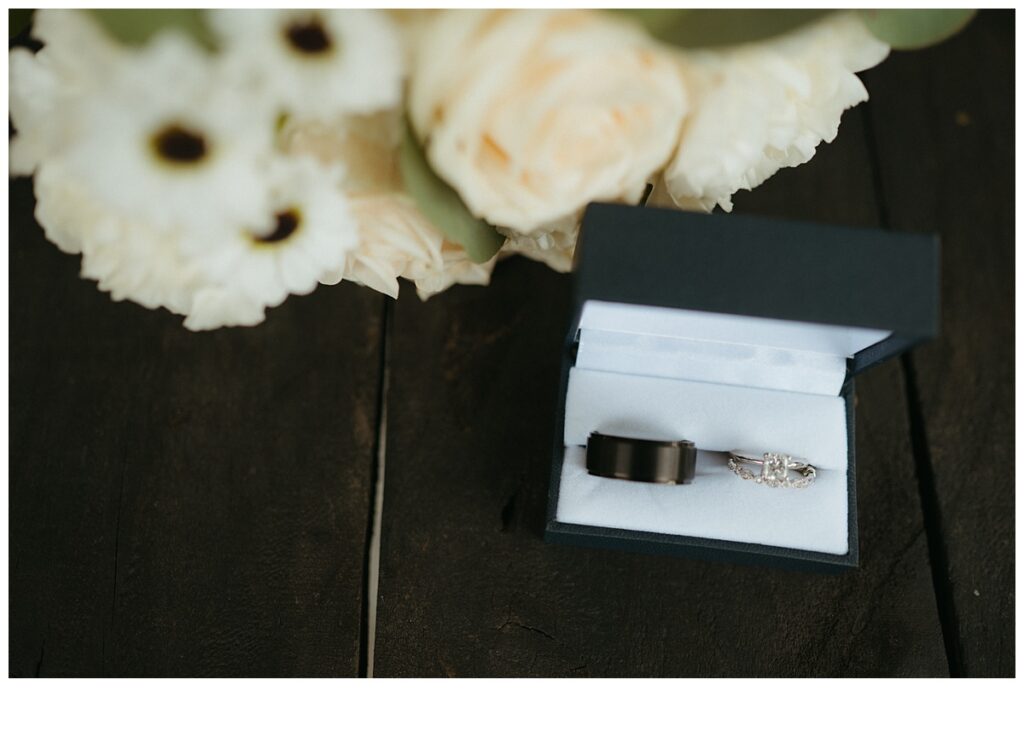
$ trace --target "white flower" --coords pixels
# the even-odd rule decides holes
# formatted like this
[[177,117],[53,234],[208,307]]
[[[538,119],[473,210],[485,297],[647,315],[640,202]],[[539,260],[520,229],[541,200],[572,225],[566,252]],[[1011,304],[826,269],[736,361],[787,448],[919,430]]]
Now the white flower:
[[60,162],[45,163],[35,175],[36,216],[49,238],[66,252],[83,252],[82,276],[93,279],[116,300],[128,299],[151,308],[162,306],[175,313],[187,315],[186,327],[197,330],[233,325],[255,325],[263,320],[265,307],[279,304],[290,293],[310,293],[325,271],[345,266],[346,254],[357,242],[356,227],[339,186],[337,171],[325,169],[309,161],[297,158],[276,163],[266,179],[277,208],[276,227],[269,233],[255,233],[239,227],[236,234],[204,246],[188,236],[189,227],[165,232],[101,203],[64,171]]
[[203,331],[229,326],[254,326],[265,320],[265,309],[263,305],[238,290],[220,287],[210,287],[199,290],[194,296],[192,307],[184,323],[187,328],[194,331]]
[[345,265],[330,271],[321,278],[321,283],[334,284],[344,279],[352,280],[397,299],[399,291],[398,279],[415,260],[427,266],[441,264],[440,251],[442,240],[439,233],[422,218],[411,199],[401,194],[374,194],[352,199],[351,206],[360,228],[360,241],[358,247],[348,258]]
[[[269,190],[274,212],[270,230],[256,230],[242,226],[218,244],[201,250],[188,249],[213,287],[236,292],[249,301],[260,305],[277,306],[290,294],[308,294],[315,288],[322,275],[345,266],[347,254],[358,244],[357,226],[341,188],[340,170],[324,167],[309,158],[276,158],[263,181]],[[210,302],[219,308],[225,302],[222,297]]]
[[104,83],[115,65],[121,60],[121,51],[103,32],[85,11],[41,9],[34,12],[33,35],[45,45],[37,54],[21,47],[9,52],[10,76],[10,117],[16,132],[10,143],[10,172],[14,175],[28,175],[35,171],[41,159],[62,149],[68,140],[73,121],[67,114],[68,107],[78,98],[89,96]]
[[478,264],[469,259],[462,247],[448,240],[420,211],[411,197],[404,193],[398,162],[402,123],[399,112],[388,111],[370,116],[345,117],[326,124],[319,121],[301,121],[287,124],[282,134],[282,142],[289,153],[313,156],[325,164],[345,166],[344,184],[359,231],[359,245],[348,256],[346,263],[322,275],[320,282],[330,286],[347,279],[395,298],[399,295],[399,277],[411,280],[416,285],[418,294],[424,299],[457,283],[487,285],[496,260]]
[[529,258],[542,262],[558,272],[571,272],[574,252],[579,230],[580,216],[576,215],[554,225],[543,231],[528,235],[518,234],[509,229],[500,229],[508,238],[501,248],[501,252],[521,254]]
[[347,254],[357,243],[357,228],[344,194],[341,170],[322,166],[307,157],[277,155],[273,138],[276,111],[262,106],[257,92],[235,84],[212,59],[184,37],[169,32],[138,49],[115,48],[82,13],[53,11],[40,13],[38,31],[47,45],[37,54],[12,53],[12,117],[18,129],[19,156],[15,168],[35,172],[36,216],[49,238],[66,252],[82,252],[82,276],[94,279],[116,300],[124,299],[186,315],[186,326],[195,329],[259,323],[267,306],[277,305],[290,293],[309,293],[327,271],[345,266]]
[[431,267],[420,270],[415,268],[408,274],[404,276],[415,283],[418,297],[424,301],[456,284],[467,285],[488,285],[493,269],[499,258],[498,255],[483,263],[477,263],[469,259],[462,248],[445,241],[441,249],[442,262],[440,267]]
[[409,114],[434,169],[456,190],[471,211],[492,224],[525,235],[546,230],[577,214],[592,200],[637,202],[651,175],[665,166],[677,143],[686,108],[684,87],[676,66],[639,28],[604,13],[585,11],[446,11],[430,18],[417,38],[410,73]]
[[400,276],[413,281],[421,298],[426,298],[456,283],[488,284],[495,260],[482,264],[471,262],[461,247],[445,239],[443,234],[422,215],[411,198],[399,193],[381,193],[351,198],[352,212],[359,222],[360,242],[357,250],[349,255],[346,266],[332,271],[320,279],[322,283],[333,284],[343,279],[355,281],[394,298],[398,297]]
[[88,11],[78,10],[37,9],[32,15],[31,36],[49,48],[46,54],[61,73],[68,78],[95,84],[98,77],[110,71],[111,67],[120,63],[125,49],[114,41]]
[[313,156],[324,164],[336,164],[344,166],[344,188],[353,195],[384,192],[388,193],[400,191],[402,187],[398,156],[402,132],[402,117],[396,109],[367,116],[346,116],[329,121],[289,119],[283,129],[279,139],[285,151],[292,154]]
[[669,193],[680,206],[711,209],[717,204],[728,210],[732,207],[731,197],[737,190],[754,188],[781,168],[795,166],[810,160],[820,142],[834,140],[843,110],[867,99],[867,93],[855,72],[874,66],[886,57],[889,47],[873,37],[855,15],[838,13],[775,39],[721,50],[686,52],[680,58],[691,100],[691,112],[685,122],[678,151],[663,174]]
[[251,80],[261,86],[275,107],[291,116],[330,119],[349,113],[367,113],[397,105],[401,97],[403,62],[400,37],[385,12],[370,10],[214,10],[208,16],[223,45],[229,67],[243,80]]
[[9,52],[10,89],[9,93],[11,122],[16,132],[10,141],[9,171],[12,176],[29,175],[36,170],[41,159],[52,151],[62,142],[63,122],[56,115],[61,102],[67,99],[67,93],[63,90],[57,74],[36,55],[22,47]]
[[115,301],[129,299],[149,308],[164,307],[177,314],[185,314],[191,309],[194,292],[204,283],[198,266],[183,253],[178,236],[172,233],[160,232],[130,216],[119,213],[100,203],[68,174],[57,161],[43,164],[35,175],[36,217],[49,239],[67,253],[83,253],[82,276],[98,281],[100,290],[109,292]]
[[273,118],[256,99],[221,84],[215,64],[186,37],[168,33],[151,42],[113,70],[102,87],[70,104],[62,115],[73,124],[73,133],[65,149],[52,157],[62,160],[70,174],[102,204],[136,216],[163,231],[187,227],[198,237],[211,238],[240,224],[255,224],[268,217],[261,163],[273,147]]

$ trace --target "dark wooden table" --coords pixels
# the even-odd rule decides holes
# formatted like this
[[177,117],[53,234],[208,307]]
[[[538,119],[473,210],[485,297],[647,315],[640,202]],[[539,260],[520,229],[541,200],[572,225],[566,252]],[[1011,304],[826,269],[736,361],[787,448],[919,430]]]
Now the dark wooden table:
[[[782,172],[755,192],[739,196],[736,211],[866,226],[940,232],[944,241],[942,340],[868,374],[857,383],[861,569],[841,576],[824,576],[542,544],[549,447],[569,279],[522,258],[500,264],[489,288],[460,287],[422,304],[407,286],[396,303],[348,283],[289,300],[260,327],[192,335],[174,316],[111,300],[77,275],[79,260],[49,246],[33,221],[31,184],[19,179],[10,186],[10,674],[18,676],[341,675],[506,675],[595,676],[656,675],[1005,676],[1014,674],[1014,497],[1013,16],[985,12],[960,37],[920,53],[898,53],[864,76],[872,101],[846,114],[839,137],[806,166]],[[375,487],[384,479],[379,551],[373,542]],[[372,658],[368,595],[377,592]]]

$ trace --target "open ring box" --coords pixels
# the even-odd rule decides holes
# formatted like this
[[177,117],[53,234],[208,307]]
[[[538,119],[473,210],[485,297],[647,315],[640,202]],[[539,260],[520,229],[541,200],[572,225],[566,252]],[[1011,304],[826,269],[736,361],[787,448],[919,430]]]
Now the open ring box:
[[[576,250],[572,320],[566,341],[545,540],[553,542],[679,554],[703,558],[834,571],[858,564],[853,375],[936,335],[938,323],[938,239],[933,236],[595,203],[587,209]],[[698,448],[696,476],[692,485],[663,485],[591,476],[585,468],[585,447],[591,431],[658,440],[691,439]],[[809,460],[819,471],[813,484],[803,489],[774,488],[741,479],[726,467],[728,450],[785,453]]]

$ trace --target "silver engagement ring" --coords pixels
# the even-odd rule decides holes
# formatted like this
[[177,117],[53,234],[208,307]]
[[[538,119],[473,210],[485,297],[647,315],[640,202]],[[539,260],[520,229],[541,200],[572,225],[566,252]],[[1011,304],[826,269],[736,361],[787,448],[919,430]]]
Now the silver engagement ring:
[[[809,486],[815,479],[817,473],[815,467],[805,460],[778,453],[755,454],[733,450],[729,455],[728,468],[741,478],[771,487],[794,488],[803,488]],[[760,467],[760,474],[756,474],[750,467]]]

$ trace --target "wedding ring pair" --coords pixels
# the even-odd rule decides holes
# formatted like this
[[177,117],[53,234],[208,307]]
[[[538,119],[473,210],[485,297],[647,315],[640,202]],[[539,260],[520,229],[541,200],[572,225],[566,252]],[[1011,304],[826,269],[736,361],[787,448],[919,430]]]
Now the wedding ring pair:
[[[622,437],[592,432],[588,439],[586,450],[586,468],[591,475],[641,482],[665,484],[690,484],[694,479],[697,450],[694,443],[688,440],[662,441]],[[779,453],[756,454],[738,451],[731,451],[727,463],[728,468],[742,479],[769,487],[804,488],[813,483],[817,474],[815,467],[805,460]],[[760,467],[760,471],[757,475],[752,469]]]

